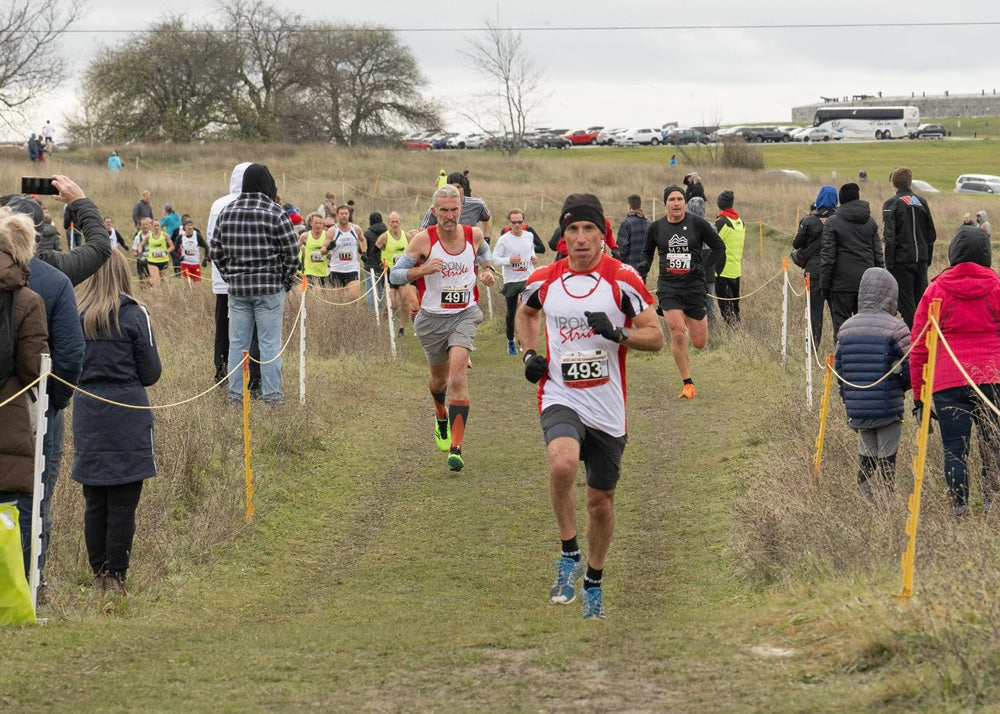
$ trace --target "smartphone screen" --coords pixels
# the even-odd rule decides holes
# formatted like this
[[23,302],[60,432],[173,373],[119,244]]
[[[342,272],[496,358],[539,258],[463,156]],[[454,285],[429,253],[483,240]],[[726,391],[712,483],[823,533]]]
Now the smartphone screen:
[[21,177],[21,193],[27,194],[58,195],[58,190],[53,186],[51,178],[41,177]]

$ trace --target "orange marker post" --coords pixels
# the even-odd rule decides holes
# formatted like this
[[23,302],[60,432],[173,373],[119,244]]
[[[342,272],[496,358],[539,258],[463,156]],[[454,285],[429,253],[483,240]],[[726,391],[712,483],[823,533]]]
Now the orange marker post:
[[833,369],[834,355],[828,355],[826,361],[826,375],[824,381],[824,394],[821,402],[820,415],[820,428],[816,443],[816,453],[814,459],[814,468],[812,482],[813,488],[818,487],[827,420],[833,373]]
[[254,487],[251,460],[252,452],[249,419],[250,404],[249,381],[249,353],[244,350],[242,354],[242,379],[243,413],[244,453],[246,493],[246,522],[251,522],[254,514],[253,497]]

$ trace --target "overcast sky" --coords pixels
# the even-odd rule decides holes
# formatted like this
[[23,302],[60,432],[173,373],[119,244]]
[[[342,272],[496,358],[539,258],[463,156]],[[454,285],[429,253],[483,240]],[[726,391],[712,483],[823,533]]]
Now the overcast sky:
[[[489,83],[474,72],[458,50],[467,49],[471,32],[427,31],[437,29],[482,27],[487,16],[504,27],[521,28],[528,56],[543,74],[545,99],[531,117],[531,125],[574,129],[592,125],[638,127],[676,121],[683,124],[763,122],[788,123],[792,106],[818,101],[820,96],[942,94],[992,92],[1000,83],[993,57],[1000,38],[1000,13],[995,0],[962,0],[960,14],[938,0],[913,0],[885,5],[851,0],[816,4],[790,0],[751,3],[723,0],[712,3],[617,2],[582,0],[566,3],[508,0],[502,2],[426,3],[398,0],[366,0],[336,5],[320,0],[273,0],[273,6],[309,19],[381,24],[402,30],[402,40],[412,49],[429,82],[427,93],[440,99],[449,128],[469,128],[451,107],[468,102],[465,98],[489,88]],[[166,14],[163,3],[110,0],[87,0],[87,11],[65,43],[74,68],[84,68],[99,46],[121,44],[134,31],[147,27]],[[49,117],[58,128],[64,125],[63,114],[73,101],[72,79],[63,91],[41,102],[29,114],[29,133]],[[209,0],[172,0],[167,7],[193,21],[215,18],[218,7]],[[739,29],[666,29],[720,25]],[[828,25],[870,23],[873,27],[832,27]],[[899,27],[898,22],[935,24]],[[950,27],[943,22],[973,23]]]

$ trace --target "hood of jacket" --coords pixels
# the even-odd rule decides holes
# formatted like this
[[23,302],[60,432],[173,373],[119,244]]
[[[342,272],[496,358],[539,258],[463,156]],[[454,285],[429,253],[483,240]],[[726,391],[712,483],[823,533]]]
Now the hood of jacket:
[[845,220],[852,223],[863,224],[867,222],[871,217],[870,207],[867,201],[859,200],[854,200],[840,206],[836,211],[835,215],[842,217]]
[[971,262],[989,268],[991,264],[991,248],[990,239],[983,230],[970,226],[962,226],[953,238],[949,246],[948,256],[950,265],[955,266],[961,263]]
[[244,175],[248,167],[252,166],[252,162],[243,162],[234,166],[231,176],[229,188],[229,193],[239,195],[242,191],[242,187]]
[[934,278],[933,282],[955,299],[967,300],[971,298],[979,298],[996,289],[1000,278],[991,268],[985,267],[972,262],[963,262],[949,268]]
[[985,210],[981,210],[976,213],[976,218],[978,223],[983,223],[987,222],[987,213]]
[[838,193],[836,187],[829,185],[824,185],[819,191],[816,197],[815,204],[817,210],[822,209],[833,209],[837,206],[838,198]]
[[871,267],[863,273],[859,288],[858,298],[859,312],[870,312],[883,311],[891,315],[895,315],[898,302],[898,285],[896,280],[885,268]]
[[16,263],[4,247],[0,244],[0,291],[11,291],[26,286],[30,274],[28,268],[20,265]]

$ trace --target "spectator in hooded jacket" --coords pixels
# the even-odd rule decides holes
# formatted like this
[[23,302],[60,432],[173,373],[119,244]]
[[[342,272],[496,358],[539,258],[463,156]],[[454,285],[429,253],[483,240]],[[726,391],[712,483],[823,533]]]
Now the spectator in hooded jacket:
[[[929,355],[922,333],[928,320],[928,310],[933,300],[941,299],[939,323],[942,334],[964,370],[993,405],[1000,405],[1000,277],[991,268],[991,245],[985,234],[974,227],[961,229],[952,240],[948,250],[949,267],[931,281],[915,312],[912,339],[914,346],[910,360],[910,372],[914,393],[914,404],[919,409],[926,407],[927,394],[923,394],[923,369]],[[1000,491],[1000,419],[975,391],[947,352],[939,347],[934,374],[933,405],[938,418],[944,453],[944,474],[957,516],[965,515],[969,509],[969,480],[967,459],[970,447],[972,424],[976,425],[981,442],[983,502],[987,511],[993,506]]]
[[824,306],[827,302],[824,296],[820,280],[820,254],[823,229],[829,217],[833,215],[837,207],[838,195],[835,186],[826,185],[820,189],[815,200],[813,212],[803,218],[792,244],[794,250],[798,251],[799,258],[796,264],[803,267],[804,274],[808,274],[810,279],[810,317],[814,349],[818,350],[822,335]]
[[[378,238],[388,230],[381,213],[377,211],[372,211],[369,216],[369,228],[365,230],[364,235],[366,243],[366,250],[362,258],[363,274],[364,278],[363,283],[366,289],[368,308],[373,311],[376,309],[376,294],[379,305],[383,302],[385,289],[383,276],[382,253],[381,249],[376,245]],[[374,285],[372,282],[374,274]]]
[[72,479],[82,484],[85,503],[84,536],[96,591],[123,595],[135,529],[135,518],[144,480],[157,475],[153,447],[153,413],[147,409],[130,409],[117,404],[148,407],[150,403],[145,388],[157,382],[162,370],[147,310],[132,296],[128,262],[117,250],[99,271],[79,289],[80,319],[87,345],[79,385],[90,394],[79,394],[73,411],[74,455]]
[[863,273],[870,267],[884,267],[882,248],[877,225],[871,217],[869,203],[860,199],[860,188],[855,182],[842,185],[839,194],[840,208],[827,221],[822,232],[820,282],[824,297],[830,302],[835,342],[841,325],[846,319],[858,311],[858,291]]
[[991,225],[987,218],[987,213],[985,210],[979,210],[976,214],[975,218],[977,226],[986,234],[988,238],[991,237]]
[[[859,288],[859,312],[842,323],[836,348],[834,368],[842,379],[839,388],[848,418],[848,425],[858,433],[859,465],[858,482],[863,495],[871,501],[875,491],[890,492],[894,482],[896,456],[901,434],[905,392],[909,389],[910,377],[908,359],[901,362],[910,345],[910,333],[904,322],[896,317],[898,287],[892,275],[886,269],[873,267],[864,271]],[[891,372],[888,377],[879,382],[882,377]]]
[[912,172],[907,168],[901,167],[892,171],[891,182],[897,193],[883,204],[883,232],[885,247],[885,264],[897,281],[899,288],[899,311],[907,326],[912,327],[914,310],[927,285],[927,273],[936,237],[935,227],[926,200],[912,192]]
[[651,222],[645,217],[641,207],[641,197],[637,194],[633,194],[627,197],[627,215],[620,225],[618,231],[617,239],[622,261],[636,269],[641,264],[646,232]]
[[721,315],[728,325],[733,326],[740,322],[740,283],[742,260],[746,231],[744,223],[734,208],[734,193],[730,190],[724,190],[717,198],[717,205],[720,211],[715,222],[716,231],[726,245],[725,260],[722,265],[712,266],[717,275],[715,283]]
[[[0,344],[0,364],[3,368],[0,378],[0,403],[5,402],[37,379],[40,373],[40,355],[46,351],[47,331],[43,299],[28,286],[29,264],[34,249],[35,233],[31,220],[6,208],[0,208],[0,324],[12,331],[15,337],[13,344],[5,333]],[[34,437],[29,412],[29,397],[24,393],[0,409],[0,503],[13,503],[18,509],[25,573],[29,571],[30,538],[34,480]]]

